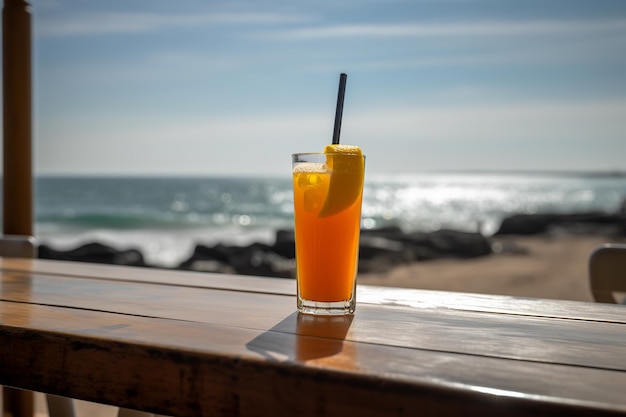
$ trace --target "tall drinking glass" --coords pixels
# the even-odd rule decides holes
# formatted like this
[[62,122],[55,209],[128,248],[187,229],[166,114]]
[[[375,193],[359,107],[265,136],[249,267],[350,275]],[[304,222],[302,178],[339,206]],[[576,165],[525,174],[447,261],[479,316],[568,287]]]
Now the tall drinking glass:
[[297,278],[297,307],[299,312],[311,314],[353,314],[356,303],[356,280],[358,261],[361,212],[365,157],[361,154],[359,149],[359,153],[302,153],[292,155]]

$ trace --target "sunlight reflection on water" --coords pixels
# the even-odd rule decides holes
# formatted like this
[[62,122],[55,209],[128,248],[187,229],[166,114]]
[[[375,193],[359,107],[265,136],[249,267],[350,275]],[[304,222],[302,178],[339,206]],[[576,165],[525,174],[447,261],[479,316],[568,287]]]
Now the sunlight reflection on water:
[[[38,240],[66,246],[92,240],[145,247],[149,257],[175,260],[187,255],[192,248],[190,242],[231,243],[271,242],[277,229],[293,228],[293,196],[291,178],[71,178],[38,178],[36,185],[36,232]],[[442,228],[494,234],[505,217],[520,213],[568,213],[598,211],[616,212],[626,195],[626,177],[570,175],[512,174],[465,174],[418,173],[412,174],[377,175],[367,174],[363,197],[362,226],[369,229],[395,225],[407,232],[417,231],[428,232]]]
[[471,231],[479,230],[486,234],[494,233],[503,218],[516,213],[564,213],[594,211],[615,211],[626,194],[626,180],[622,178],[604,178],[567,176],[503,175],[415,174],[369,178],[364,195],[363,213],[370,228],[395,223],[406,229],[428,231],[442,227]]

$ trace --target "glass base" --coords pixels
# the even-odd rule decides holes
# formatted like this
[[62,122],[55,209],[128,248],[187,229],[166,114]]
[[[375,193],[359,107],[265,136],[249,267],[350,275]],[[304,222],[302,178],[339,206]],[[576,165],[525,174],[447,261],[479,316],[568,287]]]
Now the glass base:
[[308,300],[298,297],[297,308],[300,313],[318,315],[341,315],[354,314],[356,303],[354,299],[334,302],[325,302]]

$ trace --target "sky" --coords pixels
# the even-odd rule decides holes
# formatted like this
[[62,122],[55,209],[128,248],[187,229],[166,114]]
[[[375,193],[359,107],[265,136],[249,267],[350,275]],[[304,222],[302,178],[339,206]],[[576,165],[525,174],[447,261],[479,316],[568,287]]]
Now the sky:
[[348,73],[341,143],[360,145],[366,155],[369,174],[441,170],[626,170],[626,2],[622,0],[341,0],[245,0],[223,1],[193,0],[113,0],[109,1],[31,0],[33,25],[34,165],[37,175],[289,175],[292,152],[321,151],[332,138],[339,73]]

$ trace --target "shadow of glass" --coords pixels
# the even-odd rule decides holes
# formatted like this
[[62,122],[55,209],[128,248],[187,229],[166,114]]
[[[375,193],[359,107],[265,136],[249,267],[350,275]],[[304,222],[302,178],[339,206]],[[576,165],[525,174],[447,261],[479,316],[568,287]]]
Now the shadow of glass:
[[341,354],[344,349],[344,343],[353,319],[352,315],[338,316],[320,316],[301,314],[294,312],[270,329],[249,342],[246,347],[250,350],[260,354],[268,360],[283,361],[287,360],[306,361],[323,359]]

